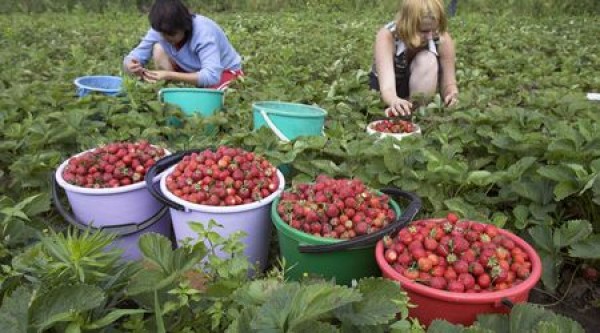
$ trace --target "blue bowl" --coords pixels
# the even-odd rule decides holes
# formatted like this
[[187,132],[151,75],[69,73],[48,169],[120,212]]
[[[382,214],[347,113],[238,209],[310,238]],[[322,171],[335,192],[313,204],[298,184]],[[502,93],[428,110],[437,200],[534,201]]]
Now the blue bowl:
[[92,92],[98,92],[110,96],[114,96],[120,93],[121,89],[122,81],[122,77],[112,76],[83,76],[75,79],[74,82],[77,88],[77,95],[80,97],[86,96]]

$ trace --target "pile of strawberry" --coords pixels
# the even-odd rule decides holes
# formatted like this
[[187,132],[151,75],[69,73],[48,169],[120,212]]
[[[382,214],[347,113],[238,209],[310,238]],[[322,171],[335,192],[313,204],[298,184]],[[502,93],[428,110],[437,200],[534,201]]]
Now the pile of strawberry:
[[459,220],[455,214],[449,213],[446,219],[416,221],[408,227],[401,230],[394,238],[385,237],[383,241],[385,249],[384,256],[387,262],[399,273],[405,277],[433,288],[458,293],[476,293],[498,291],[517,285],[529,277],[531,270],[531,263],[526,252],[511,239],[500,234],[497,226],[470,221]]
[[403,120],[399,119],[386,119],[375,123],[371,125],[371,129],[372,129],[378,132],[398,134],[401,133],[411,133],[415,131],[414,124],[408,121]]
[[134,143],[128,142],[118,142],[105,145],[71,158],[69,160],[63,171],[62,176],[65,181],[70,184],[82,187],[91,188],[114,188],[129,185],[143,180],[146,173],[151,166],[167,153],[163,148],[151,145],[145,139]]
[[316,236],[343,239],[349,239],[377,231],[394,221],[396,215],[390,204],[388,195],[379,194],[369,189],[359,179],[334,179],[324,175],[319,175],[313,184],[298,184],[288,191],[284,192],[277,207],[277,211],[282,220],[294,228]]
[[279,187],[279,179],[277,175],[277,169],[263,157],[239,148],[220,146],[214,151],[208,149],[201,152],[184,156],[171,173],[166,177],[166,188],[176,196],[190,203],[214,206],[230,206],[246,204],[261,200],[275,192]]

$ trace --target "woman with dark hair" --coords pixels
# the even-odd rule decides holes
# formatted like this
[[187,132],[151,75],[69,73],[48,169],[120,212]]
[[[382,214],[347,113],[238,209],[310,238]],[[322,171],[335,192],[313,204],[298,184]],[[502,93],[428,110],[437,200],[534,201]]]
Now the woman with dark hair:
[[[149,82],[168,81],[185,82],[196,86],[217,89],[225,89],[230,82],[243,74],[241,67],[241,57],[232,46],[223,30],[213,21],[206,17],[196,14],[192,14],[180,0],[156,0],[149,13],[150,29],[137,47],[124,58],[124,70]],[[157,70],[149,70],[145,68],[151,57]]]

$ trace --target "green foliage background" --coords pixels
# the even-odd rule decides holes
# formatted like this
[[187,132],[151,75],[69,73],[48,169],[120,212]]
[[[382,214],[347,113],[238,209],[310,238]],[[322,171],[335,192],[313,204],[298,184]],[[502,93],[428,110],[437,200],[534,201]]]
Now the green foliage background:
[[[186,0],[185,2],[191,9],[203,11],[233,11],[237,10],[266,11],[294,10],[319,7],[324,10],[364,10],[378,7],[385,11],[394,11],[398,5],[399,0],[323,0],[319,1],[309,0]],[[458,12],[463,13],[476,12],[496,15],[515,13],[538,16],[567,14],[600,13],[596,0],[565,1],[557,0],[509,0],[505,1],[481,0],[458,0]],[[144,11],[148,9],[153,0],[16,0],[0,2],[0,13],[21,12],[33,12],[54,11],[59,12],[83,9],[87,11],[136,10]],[[446,0],[447,4],[451,0]]]

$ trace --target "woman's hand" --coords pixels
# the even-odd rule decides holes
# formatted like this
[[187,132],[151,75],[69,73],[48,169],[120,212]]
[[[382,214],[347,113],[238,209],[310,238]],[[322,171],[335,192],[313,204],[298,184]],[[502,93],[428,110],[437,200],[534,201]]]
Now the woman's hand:
[[398,98],[392,102],[385,111],[385,115],[389,117],[398,116],[408,116],[411,114],[412,104],[410,101],[400,98]]
[[135,59],[132,59],[126,63],[126,68],[128,72],[141,78],[143,78],[145,70],[145,69],[140,62]]
[[170,71],[161,71],[163,70],[152,71],[146,70],[143,77],[145,81],[152,83],[154,83],[160,81],[166,81],[170,80]]
[[458,89],[456,84],[450,84],[445,87],[444,92],[444,102],[445,106],[450,107],[455,106],[458,102]]

